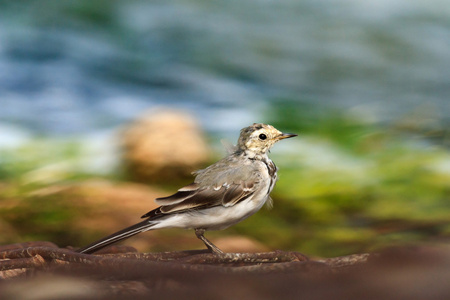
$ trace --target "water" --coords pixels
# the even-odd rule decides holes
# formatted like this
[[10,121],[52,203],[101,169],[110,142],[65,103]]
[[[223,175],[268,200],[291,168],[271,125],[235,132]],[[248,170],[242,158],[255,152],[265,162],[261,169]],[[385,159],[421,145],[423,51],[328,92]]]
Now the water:
[[228,134],[256,121],[264,121],[275,99],[284,98],[347,110],[372,122],[389,123],[410,112],[423,110],[443,128],[449,123],[450,67],[450,8],[445,1],[359,1],[343,0],[221,1],[212,3],[201,1],[83,1],[4,1],[0,2],[0,102],[1,144],[17,143],[17,130],[22,131],[23,140],[36,135],[57,136],[86,136],[98,132],[111,133],[120,125],[145,111],[162,105],[186,110],[195,115],[207,131]]

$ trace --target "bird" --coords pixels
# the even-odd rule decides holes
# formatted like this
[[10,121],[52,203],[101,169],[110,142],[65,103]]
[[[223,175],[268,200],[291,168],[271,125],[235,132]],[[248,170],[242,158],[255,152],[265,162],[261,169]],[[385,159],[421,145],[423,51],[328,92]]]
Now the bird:
[[268,156],[269,149],[278,141],[297,136],[296,134],[281,132],[271,125],[260,123],[253,123],[252,125],[241,129],[237,144],[226,157],[204,169],[199,170],[192,173],[195,177],[194,182],[181,188],[174,194],[166,197],[156,198],[155,202],[160,206],[143,215],[144,220],[77,250],[80,253],[91,254],[107,246],[145,231],[166,228],[173,228],[194,229],[197,238],[202,241],[212,254],[220,254],[224,252],[203,236],[205,231],[225,229],[247,218],[257,212],[265,204],[272,207],[272,201],[270,194],[276,184],[278,168]]

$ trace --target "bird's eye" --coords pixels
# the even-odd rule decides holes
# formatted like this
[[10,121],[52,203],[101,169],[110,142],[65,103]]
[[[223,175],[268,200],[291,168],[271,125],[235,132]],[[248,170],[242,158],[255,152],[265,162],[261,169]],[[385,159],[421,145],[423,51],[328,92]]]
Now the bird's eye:
[[264,134],[260,134],[259,137],[260,140],[264,140],[268,137]]

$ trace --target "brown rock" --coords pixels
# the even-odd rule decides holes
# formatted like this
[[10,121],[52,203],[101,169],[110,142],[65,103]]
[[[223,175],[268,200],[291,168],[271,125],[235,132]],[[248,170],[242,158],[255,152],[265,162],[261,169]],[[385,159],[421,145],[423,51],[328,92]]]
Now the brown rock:
[[[125,182],[115,182],[98,179],[92,179],[82,182],[57,185],[42,188],[29,193],[29,199],[30,205],[38,207],[35,210],[38,215],[47,213],[44,203],[52,203],[56,210],[61,212],[70,211],[68,217],[58,222],[56,226],[48,225],[44,228],[49,239],[60,245],[82,246],[95,240],[141,221],[140,216],[157,207],[153,199],[166,195],[168,193],[151,186],[137,183]],[[41,229],[28,226],[19,233],[30,235],[38,235]],[[139,235],[139,239],[146,241],[145,246],[151,245],[155,237],[151,235]],[[61,240],[60,230],[62,226],[66,232]],[[17,201],[10,205],[21,205]],[[131,245],[132,238],[129,244],[128,240],[124,245]],[[39,211],[41,206],[45,207]]]
[[125,166],[132,178],[141,181],[155,181],[162,182],[191,176],[191,172],[206,165],[210,156],[210,152],[205,141],[205,136],[201,131],[196,121],[190,116],[182,112],[161,109],[159,110],[153,110],[144,114],[141,118],[130,124],[121,134],[122,157]]
[[64,193],[73,195],[81,201],[83,206],[90,207],[83,218],[76,219],[81,231],[95,229],[106,232],[112,232],[141,221],[140,216],[157,207],[154,199],[166,194],[164,192],[149,186],[141,184],[126,182],[112,182],[104,180],[90,180],[83,183],[71,186],[71,188]]

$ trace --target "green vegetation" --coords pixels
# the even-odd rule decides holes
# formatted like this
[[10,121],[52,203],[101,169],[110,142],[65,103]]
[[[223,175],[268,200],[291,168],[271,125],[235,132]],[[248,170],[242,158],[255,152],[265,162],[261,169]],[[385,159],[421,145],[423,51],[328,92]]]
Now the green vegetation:
[[65,179],[75,178],[80,176],[79,166],[81,162],[82,147],[78,142],[64,140],[62,141],[56,141],[43,138],[39,138],[17,148],[11,149],[0,149],[0,180],[8,181],[11,180],[26,184],[35,182],[48,183]]

